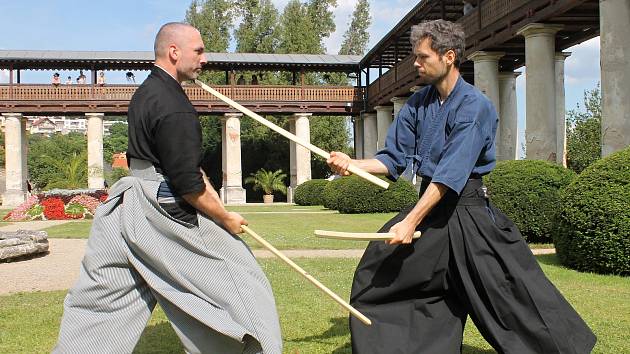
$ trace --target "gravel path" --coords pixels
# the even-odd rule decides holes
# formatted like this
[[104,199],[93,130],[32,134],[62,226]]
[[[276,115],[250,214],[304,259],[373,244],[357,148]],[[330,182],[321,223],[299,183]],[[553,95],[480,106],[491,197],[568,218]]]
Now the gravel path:
[[[49,239],[50,246],[48,254],[36,258],[8,263],[0,263],[0,279],[2,279],[2,286],[0,290],[0,295],[5,295],[20,292],[67,290],[73,285],[78,276],[81,262],[86,247],[87,239]],[[290,258],[358,258],[363,254],[363,250],[288,250],[282,252]],[[267,250],[254,250],[254,255],[258,258],[270,258],[275,257]],[[534,249],[533,254],[550,254],[555,253],[555,249]]]

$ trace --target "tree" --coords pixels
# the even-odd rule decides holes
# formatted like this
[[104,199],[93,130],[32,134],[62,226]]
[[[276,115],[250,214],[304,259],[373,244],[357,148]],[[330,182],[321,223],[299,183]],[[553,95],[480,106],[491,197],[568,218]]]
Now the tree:
[[323,53],[323,49],[320,43],[320,38],[317,33],[311,16],[310,16],[308,7],[297,0],[290,0],[285,7],[284,11],[280,19],[280,32],[279,34],[280,40],[278,52],[285,54],[291,53],[314,54],[319,54]]
[[371,24],[371,20],[369,2],[366,0],[359,0],[357,3],[353,13],[351,21],[346,31],[343,36],[343,41],[338,54],[345,55],[362,55],[366,52],[369,41],[369,34],[368,29]]
[[80,154],[74,153],[70,156],[63,159],[59,159],[48,156],[44,156],[42,159],[55,168],[55,172],[51,177],[44,189],[52,189],[56,188],[65,189],[78,189],[87,187],[88,174],[87,171],[87,152],[83,150]]
[[237,11],[243,20],[235,32],[236,46],[236,52],[251,53],[274,53],[278,45],[278,41],[277,24],[279,15],[277,10],[270,0],[244,0],[236,5]]
[[[49,137],[38,135],[30,135],[28,139],[29,148],[28,159],[29,178],[36,188],[41,189],[50,189],[48,185],[55,182],[61,172],[59,166],[50,163],[50,161],[58,161],[62,164],[68,164],[77,156],[87,156],[87,141],[85,135],[78,133],[71,133],[66,135],[58,134],[54,134]],[[87,176],[87,165],[86,163],[85,171]],[[78,168],[78,164],[74,167]]]
[[109,130],[109,135],[104,138],[103,143],[103,148],[104,158],[108,163],[112,164],[112,157],[114,153],[126,152],[128,145],[128,127],[126,123],[119,122],[112,125]]
[[[342,116],[323,116],[312,118],[310,122],[310,126],[311,142],[315,145],[327,151],[340,151],[349,154],[353,151],[349,144],[349,132],[347,128],[347,118]],[[311,153],[312,178],[323,178],[328,177],[331,173],[326,161],[317,155]]]
[[[186,13],[185,22],[195,27],[200,31],[204,44],[206,52],[227,52],[230,43],[231,37],[230,33],[233,27],[234,5],[230,0],[193,0]],[[217,72],[203,72],[198,79],[215,84],[223,84],[225,81],[225,74]]]
[[313,29],[315,34],[319,40],[319,45],[323,53],[326,49],[323,43],[323,39],[328,37],[337,29],[334,20],[334,15],[331,9],[337,6],[337,0],[310,0],[307,4],[307,13],[313,25]]
[[584,103],[585,111],[580,111],[579,103],[577,109],[570,110],[567,114],[567,167],[579,173],[595,161],[601,157],[601,94],[599,82],[594,90],[586,90],[584,94]]

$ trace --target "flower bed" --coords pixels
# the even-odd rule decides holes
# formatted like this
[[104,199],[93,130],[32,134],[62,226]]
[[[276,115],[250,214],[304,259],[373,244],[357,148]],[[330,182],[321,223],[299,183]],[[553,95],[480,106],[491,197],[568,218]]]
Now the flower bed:
[[92,218],[98,205],[103,201],[107,199],[107,192],[103,190],[54,190],[31,196],[22,204],[8,213],[3,219],[7,221],[53,220],[66,220]]

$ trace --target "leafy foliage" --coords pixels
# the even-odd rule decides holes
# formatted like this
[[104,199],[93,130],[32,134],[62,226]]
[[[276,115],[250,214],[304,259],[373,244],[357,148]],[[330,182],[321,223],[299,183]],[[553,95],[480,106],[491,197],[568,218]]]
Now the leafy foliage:
[[391,183],[389,188],[385,190],[363,179],[353,175],[354,176],[342,177],[327,185],[324,190],[325,206],[330,209],[337,209],[341,213],[377,213],[399,211],[417,202],[418,198],[418,194],[412,185],[408,182],[402,179],[395,182]]
[[303,183],[296,187],[294,194],[294,200],[296,204],[301,205],[324,205],[323,193],[325,188],[329,181],[322,179],[313,179]]
[[630,275],[630,147],[608,156],[594,163],[587,168],[566,188],[561,192],[557,222],[554,232],[554,240],[559,259],[564,265],[581,271]]
[[254,190],[262,190],[265,194],[269,195],[273,194],[274,191],[278,191],[286,195],[287,188],[284,182],[287,176],[280,170],[273,171],[269,171],[262,169],[255,173],[245,179],[245,184],[253,184]]
[[595,161],[599,159],[601,155],[601,93],[599,83],[595,89],[585,91],[584,96],[584,103],[585,111],[580,111],[579,106],[574,110],[570,110],[567,114],[567,167],[579,173]]
[[526,160],[513,160],[509,161],[500,161],[492,172],[483,179],[490,193],[490,200],[517,225],[526,241],[531,242],[551,242],[553,222],[558,209],[559,191],[570,183],[574,177],[575,173],[556,164],[544,161]]
[[128,128],[127,124],[121,122],[119,123],[115,123],[110,127],[109,131],[109,135],[104,137],[103,142],[103,150],[104,158],[110,165],[112,162],[112,158],[113,154],[117,153],[126,152],[128,145]]
[[54,134],[49,137],[34,135],[29,136],[29,145],[28,164],[30,179],[36,188],[45,190],[55,188],[82,188],[87,187],[87,143],[86,138],[83,134],[75,133],[71,133],[66,135]]
[[351,21],[346,31],[343,36],[343,41],[338,54],[345,55],[361,55],[366,52],[369,41],[369,34],[368,30],[371,23],[370,8],[368,0],[359,0],[357,3],[353,13]]

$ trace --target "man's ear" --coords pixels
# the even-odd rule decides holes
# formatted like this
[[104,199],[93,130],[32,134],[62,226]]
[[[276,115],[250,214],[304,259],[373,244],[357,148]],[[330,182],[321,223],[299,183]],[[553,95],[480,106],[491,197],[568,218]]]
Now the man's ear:
[[454,51],[453,50],[449,50],[444,54],[445,62],[448,64],[454,64],[456,57],[456,55]]
[[178,48],[174,45],[170,45],[168,50],[169,54],[169,57],[173,60],[178,60],[180,53]]

